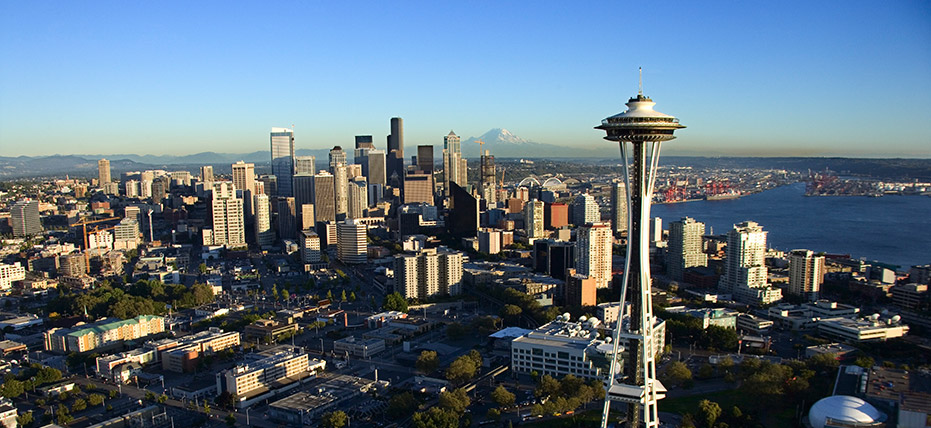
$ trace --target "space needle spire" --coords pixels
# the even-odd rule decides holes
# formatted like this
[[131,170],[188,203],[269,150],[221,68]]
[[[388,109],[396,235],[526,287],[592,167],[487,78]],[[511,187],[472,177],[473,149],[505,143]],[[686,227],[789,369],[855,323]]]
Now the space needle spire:
[[[656,378],[655,356],[659,350],[653,339],[654,317],[652,311],[651,284],[649,254],[649,224],[651,203],[659,158],[661,143],[675,138],[674,131],[684,128],[675,117],[655,111],[652,99],[643,95],[641,68],[638,96],[628,99],[626,111],[607,118],[596,128],[606,131],[605,140],[618,142],[624,167],[628,215],[628,242],[620,298],[621,309],[614,335],[614,355],[618,355],[619,341],[625,340],[625,357],[623,373],[617,369],[618,359],[613,357],[607,381],[602,426],[606,428],[612,400],[627,404],[628,428],[655,428],[659,426],[657,401],[664,397],[666,390]],[[627,142],[632,148],[632,164],[628,160]],[[630,302],[630,313],[626,316],[625,301]]]

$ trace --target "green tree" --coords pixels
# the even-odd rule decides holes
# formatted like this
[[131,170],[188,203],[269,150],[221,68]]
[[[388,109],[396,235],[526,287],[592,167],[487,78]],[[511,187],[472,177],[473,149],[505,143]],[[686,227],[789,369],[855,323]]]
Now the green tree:
[[446,378],[451,382],[458,384],[463,383],[473,378],[476,373],[476,367],[473,360],[468,355],[463,355],[452,362],[446,371]]
[[202,275],[206,273],[208,268],[206,264],[207,263],[200,263],[200,265],[198,267],[200,274]]
[[560,388],[560,382],[554,378],[548,375],[545,375],[541,377],[535,390],[535,395],[540,398],[548,397],[559,392]]
[[421,353],[416,362],[417,369],[426,374],[432,373],[434,371],[438,368],[439,362],[436,351],[423,350]]
[[707,428],[713,428],[715,423],[720,416],[722,411],[718,403],[707,400],[700,400],[699,405],[700,419],[705,423]]
[[198,283],[193,285],[191,291],[193,296],[194,304],[198,306],[213,302],[215,298],[214,293],[212,287],[206,284],[202,284]]
[[393,419],[402,419],[407,417],[417,409],[418,403],[411,392],[403,392],[405,393],[398,394],[392,397],[389,401],[386,413]]
[[446,330],[447,335],[450,339],[457,340],[462,338],[466,336],[469,332],[467,328],[460,323],[456,322],[451,322],[453,323],[448,324]]
[[523,312],[522,308],[519,306],[511,304],[506,304],[501,310],[500,315],[508,324],[513,325],[518,323],[521,315]]
[[28,411],[17,416],[16,421],[17,419],[18,426],[23,427],[28,427],[34,422],[33,413],[32,411]]
[[349,301],[351,302],[355,302],[357,299],[355,292],[354,291],[350,293],[349,297]]
[[23,382],[17,380],[11,376],[8,376],[0,386],[0,395],[9,399],[13,399],[22,395],[25,390]]
[[836,354],[830,353],[825,353],[823,354],[817,354],[808,359],[807,362],[808,367],[818,373],[825,372],[832,373],[839,365]]
[[101,394],[97,393],[93,393],[88,396],[88,403],[92,406],[98,406],[102,404],[104,402],[105,396]]
[[668,380],[672,385],[680,385],[684,382],[692,379],[692,373],[685,363],[676,361],[671,363],[667,368],[665,373]]
[[72,405],[72,410],[80,412],[81,411],[85,410],[87,407],[87,403],[84,399],[80,398],[76,398],[78,399],[75,399]]
[[858,366],[865,368],[870,368],[874,366],[875,365],[875,361],[872,357],[864,356],[860,356],[855,360],[855,364]]
[[346,302],[348,299],[347,294],[345,288],[341,293],[341,302]]
[[280,295],[277,287],[277,284],[273,284],[273,286],[271,292],[272,295],[275,301],[279,300]]
[[412,424],[414,428],[458,428],[460,424],[460,417],[456,413],[437,407],[433,407],[424,412],[418,412],[413,415],[412,420]]
[[289,300],[290,296],[289,290],[285,289],[281,291],[281,296],[282,300],[287,301]]
[[710,364],[706,363],[704,363],[699,369],[698,376],[699,378],[706,379],[712,377],[714,373],[714,369],[713,368]]
[[333,299],[333,297],[332,290],[328,290],[326,296],[327,299],[332,301]]
[[235,427],[237,423],[236,417],[233,413],[229,413],[225,419],[226,423],[229,427]]
[[331,412],[325,413],[321,419],[321,425],[326,428],[340,428],[345,427],[348,421],[348,417],[346,413],[342,411],[338,410]]
[[508,407],[513,406],[516,400],[516,396],[512,393],[507,390],[503,385],[499,385],[497,388],[492,391],[491,396],[494,401],[498,406],[503,407]]
[[389,311],[393,311],[408,312],[408,302],[399,292],[395,292],[386,296],[385,301],[383,305],[383,309]]
[[486,418],[489,420],[496,420],[494,421],[500,420],[501,416],[501,411],[496,408],[489,408],[489,409],[486,414]]
[[471,403],[471,401],[466,391],[461,388],[459,388],[452,391],[445,391],[440,393],[438,400],[438,407],[449,410],[459,415],[463,414]]

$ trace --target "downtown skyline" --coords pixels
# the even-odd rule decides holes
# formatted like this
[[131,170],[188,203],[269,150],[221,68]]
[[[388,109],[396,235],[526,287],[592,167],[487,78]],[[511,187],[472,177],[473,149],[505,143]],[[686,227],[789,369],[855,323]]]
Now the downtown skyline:
[[657,108],[689,119],[689,128],[668,155],[931,157],[931,125],[918,119],[931,114],[931,7],[924,3],[802,3],[755,5],[675,3],[672,7],[602,4],[571,8],[559,3],[543,3],[534,8],[487,3],[469,5],[291,4],[260,5],[215,3],[152,5],[93,2],[89,4],[5,4],[0,7],[0,60],[11,65],[0,70],[0,156],[127,153],[162,155],[205,152],[244,153],[265,149],[270,127],[295,125],[295,149],[320,149],[349,144],[355,135],[373,135],[376,146],[384,150],[389,117],[404,117],[407,148],[426,143],[439,146],[450,128],[465,139],[499,126],[535,143],[613,150],[591,126],[608,111],[619,112],[637,89],[637,67],[644,67],[644,93],[658,102]]

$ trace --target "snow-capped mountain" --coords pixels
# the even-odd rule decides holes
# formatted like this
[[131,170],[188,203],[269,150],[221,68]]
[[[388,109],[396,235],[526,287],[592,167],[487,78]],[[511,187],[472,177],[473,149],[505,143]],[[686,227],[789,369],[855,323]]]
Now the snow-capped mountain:
[[465,157],[472,158],[479,156],[479,145],[477,141],[481,140],[485,143],[484,148],[497,157],[580,157],[591,156],[584,149],[546,144],[531,141],[523,138],[503,128],[494,128],[478,137],[471,137],[462,141],[462,151]]

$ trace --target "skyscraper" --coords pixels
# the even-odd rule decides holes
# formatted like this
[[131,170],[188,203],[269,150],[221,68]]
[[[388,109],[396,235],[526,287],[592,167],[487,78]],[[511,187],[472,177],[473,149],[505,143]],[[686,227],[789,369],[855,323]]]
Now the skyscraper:
[[236,189],[247,190],[254,192],[255,186],[255,167],[253,163],[246,163],[242,161],[232,164],[232,178]]
[[295,199],[292,197],[278,197],[277,202],[278,226],[278,236],[282,239],[293,239],[297,238],[297,233],[299,228],[297,222],[297,215]]
[[432,174],[414,173],[408,173],[404,179],[403,204],[421,203],[425,203],[430,205],[434,205],[433,192],[433,178]]
[[487,150],[485,150],[480,159],[480,166],[479,189],[482,197],[489,205],[497,202],[496,180],[495,157]]
[[597,223],[589,223],[578,228],[577,245],[577,251],[578,259],[576,265],[578,273],[596,279],[598,288],[609,288],[612,277],[612,244],[613,240],[610,227],[607,223]]
[[386,179],[386,156],[384,151],[375,149],[371,149],[367,153],[364,165],[368,165],[364,169],[363,173],[371,184],[379,184],[384,187],[387,184]]
[[444,188],[447,196],[450,194],[449,185],[450,180],[464,187],[468,184],[467,177],[467,168],[464,167],[461,152],[461,147],[460,138],[451,130],[449,134],[444,137],[443,164],[444,172]]
[[348,208],[347,217],[354,219],[364,217],[365,211],[368,207],[368,185],[364,177],[358,177],[349,182],[348,201]]
[[387,144],[388,154],[387,176],[396,175],[398,180],[403,180],[404,172],[404,152],[403,119],[398,117],[390,118],[390,128],[391,132],[388,138]]
[[788,257],[789,269],[789,292],[794,295],[803,297],[811,301],[815,301],[819,299],[820,287],[825,271],[824,256],[815,255],[813,251],[804,249],[791,250]]
[[456,237],[475,237],[479,227],[479,203],[473,196],[462,187],[454,182],[450,182],[450,208],[448,211],[448,219],[447,224],[450,234]]
[[348,200],[349,196],[348,181],[348,173],[346,165],[341,163],[336,163],[331,170],[334,177],[334,185],[335,207],[337,219],[342,219],[348,211]]
[[621,232],[626,231],[628,226],[627,203],[626,189],[623,182],[619,180],[612,183],[611,192],[611,216],[612,230],[616,237],[620,236]]
[[271,153],[271,163],[272,175],[276,176],[277,186],[276,196],[288,197],[293,196],[292,191],[292,178],[294,171],[294,140],[293,129],[273,127],[271,133],[270,139]]
[[317,172],[314,156],[294,156],[294,174],[307,174],[312,175]]
[[[365,158],[369,150],[375,149],[373,142],[373,137],[370,135],[359,135],[355,137],[355,142],[353,163],[365,165]],[[367,170],[362,173],[365,174]]]
[[101,189],[107,184],[111,182],[111,177],[110,164],[109,160],[105,159],[100,159],[98,162],[98,185]]
[[234,185],[228,182],[215,183],[211,202],[213,226],[212,231],[204,228],[204,245],[221,245],[231,248],[241,248],[246,246],[243,214],[243,200],[236,197]]
[[[626,325],[619,320],[618,325],[623,327],[615,329],[613,356],[617,356],[619,340],[622,334],[628,338],[627,358],[624,362],[625,379],[616,379],[617,358],[612,358],[601,426],[607,428],[611,401],[618,401],[628,404],[627,415],[628,426],[640,428],[641,423],[648,428],[657,428],[659,424],[657,401],[665,396],[662,386],[656,378],[655,359],[657,352],[654,348],[652,302],[648,239],[650,211],[654,179],[658,165],[660,144],[675,138],[674,131],[683,127],[676,118],[653,110],[654,102],[643,95],[641,89],[636,98],[629,98],[626,111],[604,119],[596,128],[606,131],[606,140],[620,143],[629,215],[633,217],[630,226],[620,305],[624,306],[628,288],[630,292],[631,313]],[[633,154],[633,167],[627,161],[627,142],[631,143]]]
[[269,246],[273,245],[275,238],[275,233],[271,225],[271,219],[269,197],[265,194],[257,194],[253,197],[255,213],[255,222],[254,226],[256,243],[261,247]]
[[336,166],[340,165],[347,166],[347,156],[345,151],[339,146],[334,146],[329,153],[329,160],[328,167],[330,172],[333,173]]
[[584,193],[577,196],[573,201],[570,208],[571,212],[571,222],[575,225],[584,225],[588,223],[601,222],[600,209],[594,197],[587,193]]
[[296,206],[299,211],[302,205],[314,203],[314,174],[300,173],[293,176],[293,192]]
[[201,166],[201,181],[205,183],[212,183],[214,180],[214,173],[213,166]]
[[705,232],[705,224],[688,217],[676,221],[670,222],[669,241],[666,253],[667,274],[671,278],[678,281],[682,280],[685,269],[698,266],[707,266],[707,255],[703,252],[702,243],[702,237]]
[[542,238],[544,237],[544,203],[534,199],[526,204],[523,209],[524,227],[527,238],[531,240]]
[[340,261],[349,264],[356,264],[365,263],[367,259],[367,226],[352,219],[348,219],[337,224],[337,255]]
[[39,205],[37,201],[22,200],[15,203],[11,209],[11,216],[10,223],[12,227],[14,237],[25,237],[36,234],[42,231],[42,227],[38,209]]
[[766,240],[767,233],[756,222],[747,221],[735,225],[733,229],[727,233],[726,255],[724,273],[719,282],[719,293],[731,293],[736,301],[743,303],[758,305],[763,305],[775,302],[782,298],[782,290],[768,285],[768,270],[765,264],[765,256],[767,247]]
[[304,263],[318,263],[322,260],[321,243],[319,235],[314,231],[310,229],[306,229],[301,232],[302,245],[301,246],[301,258]]
[[434,170],[434,149],[433,145],[418,145],[417,164],[417,169],[422,172],[432,174]]
[[336,214],[335,180],[333,175],[326,171],[322,171],[314,176],[314,211],[315,221],[319,222],[336,221]]
[[461,294],[461,284],[463,270],[462,263],[462,253],[441,249],[425,249],[416,254],[403,254],[395,257],[395,274],[396,290],[405,298],[424,298],[441,295],[449,295],[453,296]]

